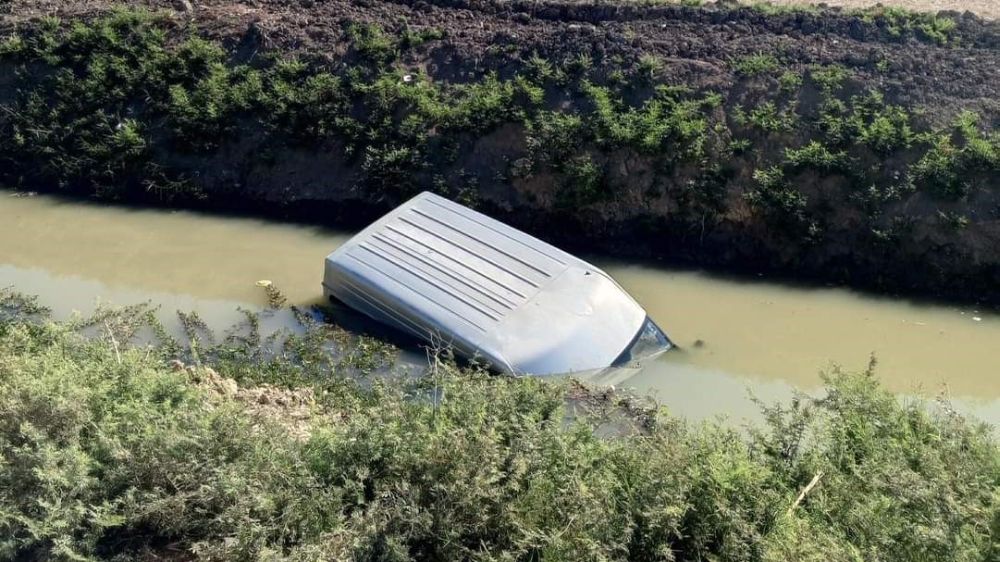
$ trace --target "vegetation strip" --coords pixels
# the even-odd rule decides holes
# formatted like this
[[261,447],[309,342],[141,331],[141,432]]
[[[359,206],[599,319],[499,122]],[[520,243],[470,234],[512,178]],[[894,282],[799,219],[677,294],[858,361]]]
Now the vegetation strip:
[[254,315],[224,336],[211,336],[191,313],[183,315],[187,335],[179,340],[164,332],[147,306],[101,310],[93,317],[54,323],[34,299],[0,290],[0,556],[6,559],[405,560],[817,560],[972,561],[996,559],[1000,542],[1000,446],[991,430],[954,413],[946,405],[899,400],[880,389],[873,374],[830,373],[823,396],[763,407],[766,424],[747,433],[713,424],[688,424],[651,405],[639,406],[616,393],[525,378],[496,377],[438,359],[429,375],[417,381],[350,377],[340,356],[359,342],[330,345],[333,328],[301,315],[303,330],[278,342],[260,338]]

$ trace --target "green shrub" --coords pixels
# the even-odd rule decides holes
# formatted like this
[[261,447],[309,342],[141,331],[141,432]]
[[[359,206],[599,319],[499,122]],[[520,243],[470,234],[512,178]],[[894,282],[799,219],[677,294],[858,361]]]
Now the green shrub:
[[282,61],[270,72],[265,75],[259,96],[261,105],[270,117],[272,125],[294,137],[309,141],[326,138],[338,133],[356,142],[358,124],[350,115],[350,95],[339,77],[326,72],[316,72],[297,61]]
[[734,113],[734,119],[737,124],[753,127],[768,133],[779,133],[788,132],[794,129],[797,117],[794,110],[790,108],[779,109],[773,101],[765,101],[754,107],[748,114],[740,107]]
[[585,139],[584,134],[585,129],[583,121],[579,115],[552,111],[550,112],[539,112],[537,116],[526,124],[526,143],[527,153],[533,164],[551,164],[558,166],[567,161],[570,156],[578,150]]
[[807,197],[788,183],[781,168],[776,166],[771,168],[756,170],[753,175],[755,186],[744,193],[744,198],[754,210],[758,211],[771,222],[787,227],[797,227],[806,221],[805,211],[807,204]]
[[225,63],[225,53],[217,46],[200,39],[190,39],[180,50],[179,57],[190,70],[185,76],[193,82],[190,86],[176,83],[170,86],[166,110],[179,143],[197,150],[212,150],[232,126],[232,113],[236,109],[232,96],[236,82],[236,75]]
[[380,66],[388,65],[398,57],[397,46],[390,35],[386,34],[381,27],[376,24],[369,24],[351,23],[346,29],[355,49],[361,57],[374,64]]
[[[709,94],[702,98],[686,99],[683,91],[660,86],[653,97],[645,102],[641,108],[624,108],[608,89],[586,83],[583,88],[593,106],[592,134],[597,143],[608,147],[628,146],[649,154],[663,154],[670,159],[698,159],[704,157],[709,130],[709,111],[722,103],[718,95]],[[676,150],[676,155],[671,154],[671,149]]]
[[867,145],[878,153],[885,154],[910,147],[916,137],[909,124],[909,115],[906,110],[898,106],[886,105],[881,93],[871,92],[866,96],[852,98],[852,104],[853,114],[850,121],[858,141]]
[[638,64],[638,71],[639,75],[651,80],[655,77],[656,73],[662,69],[663,65],[662,61],[654,55],[649,54],[645,54],[640,57]]
[[858,11],[862,18],[871,23],[876,23],[887,32],[889,36],[898,40],[913,36],[925,41],[941,45],[947,45],[956,41],[955,32],[957,28],[957,23],[954,19],[925,12],[920,12],[892,6],[886,7],[879,6]]
[[841,65],[835,64],[830,65],[815,65],[810,67],[809,78],[819,86],[822,92],[828,95],[837,91],[850,74],[847,68]]
[[969,227],[970,221],[968,217],[955,212],[946,212],[938,210],[938,218],[941,223],[949,229],[953,231],[959,231]]
[[535,53],[525,62],[524,75],[539,83],[555,82],[556,83],[565,83],[566,77],[562,69],[558,68],[545,58]]
[[794,93],[798,92],[802,85],[803,81],[803,76],[798,72],[789,70],[784,72],[779,76],[778,80],[781,91],[787,93]]
[[756,76],[775,73],[780,65],[779,61],[774,55],[766,53],[757,53],[733,61],[732,65],[735,71],[741,74],[749,76]]
[[425,43],[442,39],[445,37],[445,32],[437,28],[427,28],[414,31],[407,28],[402,33],[400,44],[400,49],[411,49],[419,46]]
[[818,6],[811,4],[788,4],[784,3],[778,4],[774,4],[768,1],[756,1],[751,4],[751,8],[766,15],[777,16],[791,14],[815,14],[821,10]]
[[[182,556],[216,560],[657,560],[890,560],[908,562],[941,559],[969,562],[992,559],[996,553],[995,521],[1000,511],[1000,446],[990,429],[944,409],[887,394],[872,373],[831,373],[820,397],[800,397],[788,405],[762,405],[765,422],[747,431],[684,422],[650,407],[639,417],[621,411],[618,399],[571,384],[495,376],[435,359],[427,376],[354,384],[334,370],[326,327],[308,323],[292,353],[264,361],[259,334],[226,341],[227,359],[215,365],[223,376],[237,369],[243,377],[237,387],[202,367],[172,371],[166,361],[184,352],[177,345],[131,346],[127,329],[109,337],[139,311],[131,309],[62,324],[51,323],[34,300],[0,290],[0,556],[11,559],[151,559]],[[280,410],[261,409],[256,393],[286,391],[251,385],[280,371],[287,381],[340,384],[337,393],[305,392],[317,398],[291,422]],[[88,340],[77,332],[95,324],[107,328],[105,335]],[[574,418],[565,407],[568,391],[577,399]],[[599,436],[611,419],[618,430],[613,436]]]
[[118,353],[110,345],[81,341],[58,326],[32,329],[14,325],[0,339],[4,368],[0,383],[0,557],[11,559],[30,553],[43,559],[92,559],[144,547],[154,537],[182,537],[186,550],[223,550],[226,537],[236,537],[237,546],[228,551],[229,557],[248,557],[248,552],[261,552],[337,520],[339,494],[334,490],[313,489],[308,495],[292,492],[316,486],[291,439],[274,425],[254,423],[232,402],[213,403],[182,374],[167,372],[139,348]]
[[7,159],[26,172],[27,179],[45,181],[67,190],[82,185],[92,188],[116,186],[105,190],[105,195],[113,195],[124,179],[145,163],[147,142],[142,136],[147,126],[137,117],[128,117],[130,101],[155,82],[162,73],[162,34],[153,28],[154,17],[144,12],[118,11],[90,26],[77,24],[67,31],[59,31],[59,21],[49,19],[17,39],[18,52],[4,55],[38,60],[60,65],[25,91],[16,106],[4,116],[7,122],[0,140],[0,159]]
[[939,197],[951,200],[959,199],[969,194],[977,185],[984,184],[989,185],[1000,171],[1000,134],[984,135],[979,129],[977,116],[970,112],[963,112],[956,120],[952,133],[942,133],[933,138],[931,147],[911,169],[912,179],[917,185],[925,187]]
[[0,40],[0,57],[15,57],[23,53],[26,49],[26,45],[23,38],[20,35],[12,34]]
[[848,161],[846,154],[841,151],[835,152],[831,151],[820,142],[814,140],[799,149],[785,148],[785,165],[795,168],[812,168],[823,171],[832,171],[843,170],[847,167]]
[[611,196],[604,175],[603,167],[599,164],[587,153],[570,159],[560,167],[565,175],[559,191],[559,197],[562,204],[569,207],[590,205],[608,200]]

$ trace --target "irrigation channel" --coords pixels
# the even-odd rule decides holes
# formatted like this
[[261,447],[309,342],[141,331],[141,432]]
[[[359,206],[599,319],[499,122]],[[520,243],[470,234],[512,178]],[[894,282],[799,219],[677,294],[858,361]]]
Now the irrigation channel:
[[[803,288],[766,281],[733,280],[706,274],[591,258],[624,286],[681,347],[643,366],[622,384],[644,393],[652,393],[674,413],[696,419],[722,415],[731,421],[752,419],[757,408],[749,398],[751,394],[766,401],[787,399],[797,389],[811,392],[821,385],[820,373],[836,364],[848,369],[863,369],[873,353],[878,360],[877,375],[893,390],[903,395],[948,396],[958,410],[998,425],[1000,417],[1000,314],[965,306],[950,306],[863,295],[839,288]],[[151,300],[165,311],[194,310],[212,326],[226,327],[239,319],[238,308],[261,308],[266,298],[256,282],[267,278],[287,296],[290,304],[307,305],[320,302],[323,258],[350,235],[315,227],[178,211],[125,208],[0,192],[0,285],[37,295],[58,317],[89,310],[101,303],[122,305]],[[420,363],[419,353],[403,352],[401,362]]]

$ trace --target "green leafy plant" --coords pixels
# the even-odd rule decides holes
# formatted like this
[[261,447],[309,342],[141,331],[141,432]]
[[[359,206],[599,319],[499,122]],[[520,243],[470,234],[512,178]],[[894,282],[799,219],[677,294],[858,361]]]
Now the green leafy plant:
[[[215,338],[192,313],[183,315],[190,340],[183,345],[165,331],[148,308],[104,309],[92,317],[54,323],[36,300],[2,288],[0,298],[0,552],[3,558],[125,559],[187,556],[214,559],[518,560],[541,556],[551,559],[645,560],[682,553],[685,559],[852,560],[860,553],[873,559],[919,562],[929,557],[966,562],[990,559],[996,550],[991,526],[1000,500],[1000,447],[992,430],[942,407],[912,399],[902,400],[881,388],[873,367],[862,373],[829,372],[823,392],[781,404],[761,404],[763,422],[745,431],[677,419],[651,403],[577,383],[493,376],[474,367],[459,368],[445,356],[432,357],[426,376],[357,382],[345,377],[332,357],[331,328],[302,316],[302,329],[273,356],[254,316],[226,338]],[[150,345],[132,339],[142,326],[161,335]],[[201,365],[189,364],[196,333],[202,336]],[[342,352],[377,344],[335,339]],[[84,335],[98,325],[101,335]]]
[[848,160],[846,155],[843,151],[833,152],[821,143],[814,140],[797,149],[785,148],[785,165],[795,168],[811,168],[826,171],[844,170],[848,165]]
[[757,53],[735,60],[732,65],[736,72],[749,76],[769,75],[775,73],[778,69],[780,65],[778,59],[774,55],[767,53]]

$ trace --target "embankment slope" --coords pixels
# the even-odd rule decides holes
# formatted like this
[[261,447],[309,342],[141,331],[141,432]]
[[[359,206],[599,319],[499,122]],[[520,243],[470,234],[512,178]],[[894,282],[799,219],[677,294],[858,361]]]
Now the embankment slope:
[[287,0],[193,2],[191,11],[172,1],[131,2],[154,12],[107,15],[113,2],[60,3],[61,22],[40,18],[52,8],[44,2],[13,7],[3,21],[0,84],[0,182],[27,189],[53,189],[101,197],[254,210],[342,224],[362,223],[419,190],[431,189],[459,199],[569,247],[754,272],[766,271],[886,290],[930,293],[968,300],[997,301],[1000,284],[1000,101],[1000,26],[970,14],[934,15],[889,10],[777,12],[748,7],[449,0],[374,2]]

